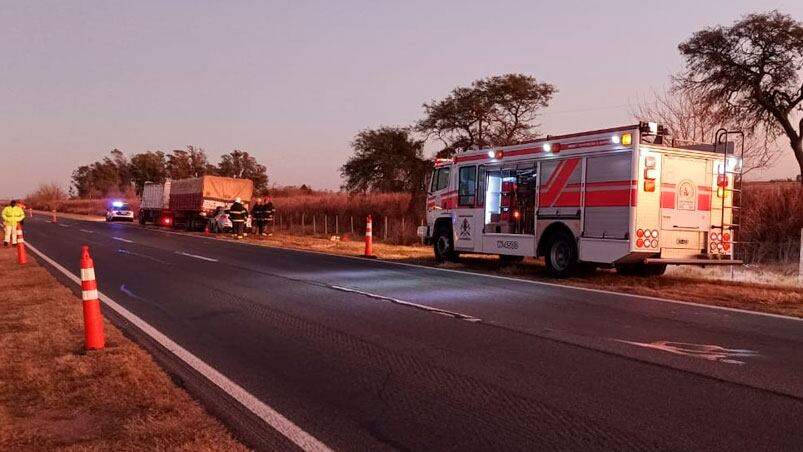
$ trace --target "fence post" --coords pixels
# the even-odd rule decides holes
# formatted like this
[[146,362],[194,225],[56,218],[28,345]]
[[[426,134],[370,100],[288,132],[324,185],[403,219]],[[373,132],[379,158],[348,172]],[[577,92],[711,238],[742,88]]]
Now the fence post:
[[324,228],[324,235],[327,236],[328,236],[328,215],[324,215],[324,221],[325,219]]
[[316,215],[313,215],[313,235],[317,235],[317,234]]
[[354,226],[353,215],[350,216],[351,233],[353,236],[354,232]]
[[387,241],[388,237],[388,216],[384,216],[384,228],[383,232],[384,240]]
[[305,234],[305,214],[306,213],[302,212],[301,219],[301,229],[302,235]]
[[403,238],[405,231],[405,218],[406,217],[402,216],[401,223],[401,235]]
[[803,229],[801,229],[801,241],[800,248],[799,267],[799,284],[803,285]]
[[279,228],[282,229],[283,227],[283,217],[281,213],[279,216]]
[[339,235],[339,215],[336,215],[335,228],[335,235]]

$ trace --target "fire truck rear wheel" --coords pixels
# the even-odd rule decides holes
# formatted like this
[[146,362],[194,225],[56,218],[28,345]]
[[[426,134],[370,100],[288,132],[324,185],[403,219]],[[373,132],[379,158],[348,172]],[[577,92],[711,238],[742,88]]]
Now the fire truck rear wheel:
[[549,243],[545,257],[545,262],[548,273],[555,277],[562,278],[571,276],[576,272],[578,265],[578,256],[577,247],[573,237],[562,230],[553,234],[549,239]]
[[435,236],[433,238],[433,248],[436,261],[440,263],[448,261],[456,261],[458,257],[458,253],[454,249],[451,230],[447,227],[441,227],[436,230]]

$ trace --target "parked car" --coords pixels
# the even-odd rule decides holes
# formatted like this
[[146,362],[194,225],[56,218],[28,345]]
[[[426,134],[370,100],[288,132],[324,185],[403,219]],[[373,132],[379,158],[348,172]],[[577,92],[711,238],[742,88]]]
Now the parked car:
[[134,214],[129,204],[121,201],[113,201],[109,207],[106,212],[106,221],[109,222],[118,220],[125,221],[134,222]]
[[[229,217],[230,211],[222,206],[218,206],[209,219],[209,226],[210,232],[216,233],[225,232],[230,232],[232,229],[232,223]],[[252,216],[249,214],[246,219],[244,230],[246,234],[252,230]]]
[[227,232],[231,231],[232,227],[232,223],[229,217],[229,210],[220,206],[216,208],[216,209],[210,217],[209,220],[209,228],[211,232],[216,233],[223,232]]

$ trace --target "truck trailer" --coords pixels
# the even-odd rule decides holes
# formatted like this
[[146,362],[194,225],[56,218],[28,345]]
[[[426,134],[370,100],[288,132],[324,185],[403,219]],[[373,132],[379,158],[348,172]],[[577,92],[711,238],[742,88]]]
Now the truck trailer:
[[730,140],[735,132],[719,131],[712,145],[672,142],[655,122],[559,136],[550,136],[526,144],[462,152],[450,159],[439,159],[430,178],[426,208],[427,225],[419,227],[418,234],[432,246],[437,261],[455,260],[461,253],[497,254],[504,260],[515,261],[527,257],[543,257],[548,271],[556,277],[570,276],[581,267],[611,266],[624,274],[661,275],[668,264],[729,265],[741,263],[734,258],[741,184],[741,159]]
[[153,183],[146,183],[144,187],[140,215],[140,223],[144,224],[148,222],[174,227],[184,227],[188,230],[201,230],[208,224],[208,219],[215,211],[219,207],[227,208],[236,198],[240,198],[247,209],[253,194],[253,182],[249,179],[244,179],[214,176],[202,176],[195,178],[168,180],[163,184]]

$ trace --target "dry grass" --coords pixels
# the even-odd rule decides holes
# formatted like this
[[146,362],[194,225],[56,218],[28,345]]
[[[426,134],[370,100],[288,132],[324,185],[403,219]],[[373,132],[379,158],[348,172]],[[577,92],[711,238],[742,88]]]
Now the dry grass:
[[417,242],[416,228],[422,221],[424,214],[423,207],[411,209],[411,196],[406,193],[382,193],[363,195],[352,195],[345,193],[314,192],[309,194],[292,194],[272,197],[277,211],[276,225],[281,229],[292,232],[321,233],[352,233],[360,235],[364,233],[366,215],[373,216],[373,232],[375,237],[381,237],[391,244],[411,244]]
[[16,264],[13,249],[0,249],[0,265],[4,270],[0,277],[3,296],[0,304],[0,450],[63,450],[104,451],[143,450],[228,451],[245,449],[160,369],[149,355],[126,338],[108,322],[104,323],[107,345],[103,351],[84,352],[81,302],[72,292],[60,284],[31,258],[25,267]]
[[[432,248],[421,246],[405,246],[374,243],[374,252],[380,259],[503,276],[649,296],[793,316],[803,317],[803,288],[796,283],[797,272],[790,266],[752,266],[738,267],[732,280],[728,268],[671,267],[665,276],[648,278],[618,275],[614,270],[605,269],[573,278],[556,280],[547,276],[542,260],[529,258],[518,264],[502,263],[496,256],[478,255],[462,255],[458,263],[437,264],[432,256]],[[363,253],[364,245],[362,239],[333,241],[322,238],[294,235],[280,232],[266,239],[249,238],[249,243],[317,251],[341,255],[359,256]],[[220,238],[228,239],[228,235],[221,235]]]
[[740,258],[750,263],[790,263],[797,262],[799,257],[801,229],[803,229],[803,186],[796,182],[788,183],[745,183],[742,202],[743,212],[740,222],[742,226],[736,238],[741,242],[736,248]]

